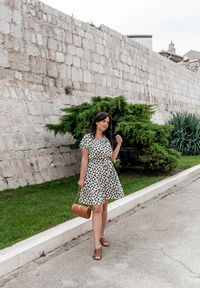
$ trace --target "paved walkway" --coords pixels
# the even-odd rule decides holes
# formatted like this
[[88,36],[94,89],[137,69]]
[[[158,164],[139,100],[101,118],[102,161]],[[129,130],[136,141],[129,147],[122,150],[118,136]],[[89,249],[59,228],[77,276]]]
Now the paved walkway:
[[79,288],[88,288],[92,287],[101,288],[178,288],[200,288],[200,178],[191,184],[167,195],[163,195],[145,203],[107,224],[106,234],[112,245],[108,248],[103,248],[103,259],[100,261],[95,261],[91,258],[93,250],[93,238],[91,232],[86,234],[45,256],[28,264],[4,277],[0,278],[0,287],[7,288],[58,288],[62,287]]

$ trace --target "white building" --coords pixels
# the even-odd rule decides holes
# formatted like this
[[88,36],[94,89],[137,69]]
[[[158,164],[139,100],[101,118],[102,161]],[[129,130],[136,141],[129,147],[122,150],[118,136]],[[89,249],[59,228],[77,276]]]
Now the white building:
[[146,47],[151,50],[152,50],[152,35],[128,35],[126,36],[135,40],[133,41],[135,41]]

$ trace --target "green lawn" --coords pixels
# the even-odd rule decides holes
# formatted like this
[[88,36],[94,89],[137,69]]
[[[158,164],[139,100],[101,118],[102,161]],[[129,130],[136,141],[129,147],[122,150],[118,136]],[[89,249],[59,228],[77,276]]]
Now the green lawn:
[[179,161],[177,168],[183,170],[190,168],[196,165],[200,164],[200,155],[196,156],[182,156],[180,160]]
[[[21,188],[6,190],[0,192],[0,249],[10,246],[17,242],[27,238],[73,218],[71,214],[70,209],[77,192],[79,175],[61,179],[37,185],[32,185]],[[165,178],[165,176],[146,175],[142,172],[132,169],[119,169],[118,173],[126,196],[127,195],[139,190]],[[187,156],[181,158],[178,165],[178,169],[185,169],[191,167],[200,163],[200,156]]]

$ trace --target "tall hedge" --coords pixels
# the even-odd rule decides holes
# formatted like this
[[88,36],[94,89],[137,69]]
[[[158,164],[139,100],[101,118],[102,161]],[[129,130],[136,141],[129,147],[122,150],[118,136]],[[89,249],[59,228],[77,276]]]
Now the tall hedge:
[[168,143],[167,139],[173,126],[169,125],[159,125],[151,122],[151,117],[154,112],[153,106],[144,104],[128,104],[125,100],[123,96],[113,98],[107,97],[94,97],[91,99],[91,103],[85,103],[76,106],[60,109],[65,112],[65,115],[61,116],[59,124],[46,124],[47,129],[54,131],[55,134],[59,133],[64,134],[69,131],[73,136],[75,140],[74,144],[69,145],[70,148],[75,149],[79,147],[79,144],[84,134],[89,132],[91,121],[98,112],[103,111],[110,113],[113,119],[114,134],[119,133],[123,138],[123,143],[119,154],[120,160],[120,164],[123,166],[141,166],[152,171],[167,172],[175,168],[179,157],[179,153],[172,149],[167,148]]

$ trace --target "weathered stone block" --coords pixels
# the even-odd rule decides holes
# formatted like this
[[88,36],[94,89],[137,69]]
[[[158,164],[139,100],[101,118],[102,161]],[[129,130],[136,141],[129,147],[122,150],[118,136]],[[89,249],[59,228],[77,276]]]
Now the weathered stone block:
[[48,42],[48,48],[53,50],[57,50],[58,42],[57,41],[53,39],[49,39]]
[[[70,79],[74,79],[72,78],[72,67],[71,66],[66,66],[66,80]],[[67,84],[66,87],[67,85],[71,86],[72,85]],[[76,77],[74,76],[73,77],[75,77],[76,80]]]
[[84,70],[86,70],[88,66],[88,62],[86,60],[82,59],[81,60],[81,68]]
[[84,56],[84,50],[82,48],[78,48],[77,46],[76,51],[77,58],[78,56],[80,58]]
[[47,14],[45,12],[43,15],[43,21],[47,21]]
[[107,76],[107,87],[111,87],[111,77]]
[[17,25],[15,24],[11,24],[11,34],[12,36],[17,38],[20,39],[22,38],[22,26],[18,24]]
[[1,135],[0,137],[0,151],[2,152],[6,150],[6,146],[4,142],[4,139]]
[[84,30],[83,30],[79,28],[78,30],[77,28],[77,34],[82,37],[84,37],[85,33]]
[[14,23],[19,24],[22,22],[22,15],[20,11],[14,10],[13,13],[13,19]]
[[73,56],[74,55],[76,55],[76,47],[71,45],[69,45],[68,48],[68,53]]
[[[7,87],[1,87],[1,97],[9,98],[10,97],[9,88]],[[1,77],[1,72],[0,75]]]
[[87,83],[91,83],[91,73],[88,71],[84,71],[83,78],[83,82]]
[[23,187],[27,185],[28,185],[28,184],[25,178],[19,178],[18,176],[18,182],[19,184],[16,188],[20,186]]
[[53,62],[57,61],[56,60],[56,52],[53,50],[49,50],[48,56],[49,55],[48,59],[52,61]]
[[11,177],[13,176],[13,172],[9,161],[2,161],[1,163],[0,161],[0,166],[1,176],[4,177]]
[[103,74],[104,72],[104,68],[100,63],[98,66],[98,73]]
[[39,49],[35,46],[27,45],[26,47],[27,55],[39,56],[40,54],[40,53]]
[[37,184],[35,177],[31,174],[33,173],[27,173],[26,175],[25,173],[25,178],[28,184],[28,185],[32,185]]
[[62,63],[64,62],[64,54],[59,52],[56,52],[56,61]]
[[88,39],[83,38],[83,49],[88,49],[89,51],[90,47],[90,43]]
[[[82,69],[79,69],[79,82],[80,80],[79,85],[80,83],[81,82],[83,81],[83,73]],[[79,89],[80,89],[80,88],[79,87]]]
[[93,61],[96,63],[100,63],[100,56],[98,54],[94,53],[93,52],[92,57]]
[[95,91],[96,87],[95,84],[91,84],[93,83],[89,84],[91,83],[87,84],[87,89],[89,92],[93,92],[95,96],[96,89]]
[[92,63],[92,69],[94,72],[98,72],[98,64],[94,63]]
[[0,19],[3,19],[7,21],[7,22],[11,22],[12,16],[12,11],[8,6],[2,5],[0,2],[1,7],[0,5]]
[[37,10],[37,16],[39,20],[40,18],[40,21],[43,17],[43,13],[40,9],[38,12]]
[[9,89],[10,94],[11,98],[16,99],[18,98],[18,95],[16,93],[14,88],[12,87],[7,88]]
[[59,28],[53,27],[54,34],[54,38],[59,41],[63,41],[64,43],[65,39],[65,35],[64,30],[63,30]]
[[31,57],[30,61],[31,69],[32,72],[38,74],[46,74],[47,70],[46,72],[46,59],[42,59],[38,57]]
[[13,38],[13,47],[14,51],[15,51],[24,52],[24,46],[23,49],[20,51],[20,46],[18,42],[18,39]]
[[73,64],[74,66],[79,68],[80,66],[80,59],[77,57],[73,56]]
[[65,79],[66,77],[66,70],[67,72],[66,65],[64,64],[60,65],[59,64],[58,70],[59,76],[57,76],[61,79]]
[[17,0],[13,1],[15,2],[11,1],[11,4],[8,0],[7,3],[11,9],[12,8],[14,10],[18,10],[18,12],[21,8],[22,1],[20,0]]
[[82,38],[78,36],[74,35],[73,36],[73,42],[75,46],[81,47],[82,43]]
[[101,55],[104,55],[104,46],[99,44],[97,44],[97,53]]
[[9,52],[8,57],[8,58],[10,65],[11,69],[17,70],[20,71],[29,71],[30,69],[28,56],[26,55],[21,54],[19,53]]
[[36,44],[36,34],[33,32],[31,32],[31,42],[35,44]]
[[0,33],[7,34],[11,33],[10,32],[10,25],[6,20],[0,19]]
[[105,57],[109,58],[109,50],[106,46],[105,49]]
[[0,48],[0,66],[4,67],[8,67],[9,66],[8,63],[8,52],[7,51]]
[[72,44],[73,43],[72,36],[72,32],[70,31],[66,31],[65,40],[67,44]]
[[65,58],[66,60],[65,61],[67,65],[71,65],[72,63],[72,56],[71,55],[67,55]]
[[72,81],[78,81],[79,79],[79,75],[78,68],[74,67],[72,67]]
[[129,66],[125,64],[124,65],[124,71],[128,73],[129,71]]
[[120,77],[120,75],[119,70],[115,69],[114,70],[114,76],[119,77]]
[[104,56],[102,56],[101,55],[100,60],[101,65],[105,66],[106,61]]
[[85,34],[85,38],[90,39],[88,40],[93,40],[93,35],[91,33],[87,32]]
[[43,36],[41,34],[37,34],[37,41],[38,45],[43,45],[44,44],[43,41]]
[[55,62],[52,62],[48,61],[47,64],[47,72],[49,76],[56,78],[58,75],[57,66]]
[[7,178],[8,186],[13,188],[14,189],[20,186],[19,185],[18,177],[10,177],[12,178]]
[[47,21],[50,23],[52,23],[52,19],[51,15],[47,15]]

